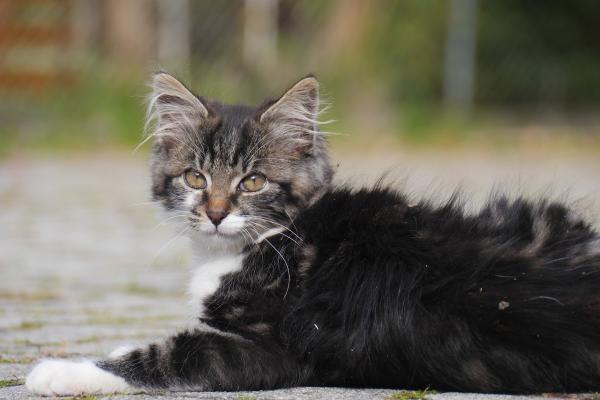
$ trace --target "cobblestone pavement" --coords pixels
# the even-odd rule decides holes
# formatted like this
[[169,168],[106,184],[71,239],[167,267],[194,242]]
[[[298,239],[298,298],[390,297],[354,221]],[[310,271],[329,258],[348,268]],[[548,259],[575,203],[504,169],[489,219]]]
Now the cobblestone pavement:
[[[112,153],[65,155],[12,157],[0,162],[0,399],[21,399],[32,398],[20,384],[33,362],[42,357],[101,357],[119,345],[148,343],[191,323],[185,296],[189,255],[185,239],[173,240],[176,233],[149,202],[146,162],[139,156]],[[351,156],[338,157],[340,180],[355,185],[372,181],[383,172],[390,171],[387,179],[419,196],[445,195],[459,183],[465,190],[465,198],[479,204],[491,188],[499,186],[530,194],[550,193],[555,197],[569,199],[580,210],[598,222],[600,199],[600,157],[592,154],[548,158],[519,154],[483,155],[427,153],[417,154],[402,152],[367,157]],[[111,399],[142,399],[152,397],[178,399],[384,399],[401,398],[397,391],[324,388],[299,388],[267,392],[241,393],[158,393],[111,397]],[[503,399],[509,397],[443,393],[428,398],[458,399],[469,398]]]

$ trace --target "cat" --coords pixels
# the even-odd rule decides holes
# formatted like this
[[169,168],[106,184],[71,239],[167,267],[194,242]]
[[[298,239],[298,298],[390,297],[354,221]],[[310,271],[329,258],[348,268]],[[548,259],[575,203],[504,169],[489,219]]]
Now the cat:
[[459,391],[520,393],[600,391],[600,238],[590,224],[575,216],[565,205],[547,201],[510,200],[496,195],[476,214],[467,214],[456,198],[436,207],[424,200],[413,204],[400,192],[380,184],[368,190],[334,186],[326,136],[318,130],[319,82],[312,75],[299,80],[281,96],[256,107],[223,104],[197,96],[173,76],[163,72],[154,75],[149,117],[153,129],[152,196],[169,212],[188,213],[186,225],[193,249],[196,269],[189,288],[198,311],[198,327],[176,334],[164,342],[137,349],[120,349],[101,361],[46,360],[37,365],[25,380],[30,391],[43,395],[69,395],[125,392],[148,388],[208,391],[260,390],[297,386],[383,387]]

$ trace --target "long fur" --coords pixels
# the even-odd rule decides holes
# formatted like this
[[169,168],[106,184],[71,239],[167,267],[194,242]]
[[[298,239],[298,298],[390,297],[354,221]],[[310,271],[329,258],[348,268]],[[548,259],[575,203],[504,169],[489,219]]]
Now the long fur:
[[409,206],[402,195],[385,189],[353,191],[342,189],[330,191],[294,220],[295,233],[303,238],[302,243],[279,235],[247,250],[242,271],[226,276],[220,288],[206,301],[203,322],[218,330],[207,333],[200,330],[178,334],[162,349],[151,347],[99,365],[139,386],[170,387],[181,384],[200,390],[264,389],[300,385],[414,388],[487,392],[528,393],[532,392],[593,391],[600,390],[600,296],[600,256],[597,251],[598,237],[585,222],[571,217],[563,205],[496,199],[475,216],[467,216],[453,203],[435,209],[424,203]]
[[[499,393],[568,392],[600,391],[600,238],[593,228],[560,203],[494,197],[476,214],[467,215],[456,199],[436,207],[425,201],[414,204],[396,190],[382,186],[358,190],[331,187],[332,172],[323,136],[313,135],[316,141],[289,141],[274,126],[280,123],[297,138],[308,132],[318,105],[318,86],[312,77],[293,86],[284,96],[257,109],[206,102],[196,132],[162,129],[176,142],[155,141],[153,167],[153,197],[174,213],[188,212],[193,248],[211,252],[209,243],[223,242],[217,247],[238,261],[221,270],[210,263],[210,282],[203,282],[201,273],[194,278],[201,310],[198,328],[177,334],[166,341],[97,362],[98,368],[126,381],[131,387],[206,390],[241,390],[270,389],[300,385],[410,388]],[[227,196],[228,212],[245,222],[237,238],[204,235],[195,228],[206,221],[205,211],[211,196]],[[241,176],[261,172],[270,184],[257,194],[245,194],[234,188]],[[209,175],[212,186],[205,191],[187,188],[180,176],[190,167]],[[81,384],[49,392],[56,394],[80,394],[77,388],[98,386]],[[54,364],[40,364],[32,375],[49,376]],[[169,87],[163,88],[173,108],[182,102]],[[47,394],[48,388],[27,380],[30,389]],[[115,379],[102,392],[112,392],[122,381]],[[89,378],[84,375],[69,377],[75,383]],[[57,371],[76,371],[63,365]],[[306,120],[297,116],[311,112]]]

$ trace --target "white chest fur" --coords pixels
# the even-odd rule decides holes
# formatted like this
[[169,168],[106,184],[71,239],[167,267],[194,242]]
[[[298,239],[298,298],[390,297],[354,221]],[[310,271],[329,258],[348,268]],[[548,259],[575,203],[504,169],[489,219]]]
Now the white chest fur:
[[224,275],[235,272],[240,271],[242,267],[244,258],[242,254],[236,255],[226,255],[204,259],[198,262],[194,269],[192,278],[188,290],[191,297],[191,302],[194,307],[199,307],[198,311],[201,317],[204,310],[203,304],[205,300],[213,294],[221,284],[221,280]]

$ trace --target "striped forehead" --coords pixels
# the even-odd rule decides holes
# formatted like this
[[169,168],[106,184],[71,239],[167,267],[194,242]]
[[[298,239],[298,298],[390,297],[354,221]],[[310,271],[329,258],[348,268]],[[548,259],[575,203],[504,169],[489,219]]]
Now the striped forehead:
[[232,169],[238,167],[243,167],[244,161],[244,157],[249,135],[245,125],[246,121],[252,110],[246,107],[238,106],[224,106],[221,110],[222,118],[222,122],[216,131],[208,133],[203,139],[203,147],[205,151],[198,155],[198,162],[201,167],[208,168]]

